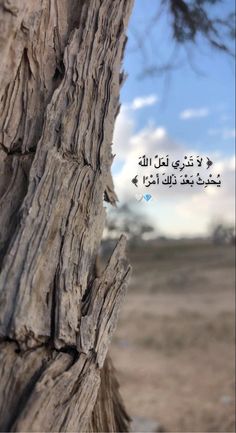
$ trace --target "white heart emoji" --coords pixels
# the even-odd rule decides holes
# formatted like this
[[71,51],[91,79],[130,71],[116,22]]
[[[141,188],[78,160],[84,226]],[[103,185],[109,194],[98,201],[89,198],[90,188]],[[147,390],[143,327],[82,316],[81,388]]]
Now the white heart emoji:
[[135,197],[138,202],[140,202],[142,200],[143,196],[142,194],[136,194]]

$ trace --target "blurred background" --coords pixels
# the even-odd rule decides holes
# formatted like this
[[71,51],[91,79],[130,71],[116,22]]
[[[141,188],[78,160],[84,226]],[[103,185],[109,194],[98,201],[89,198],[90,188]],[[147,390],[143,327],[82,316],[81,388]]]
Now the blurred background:
[[[121,386],[121,392],[133,421],[133,431],[206,432],[234,432],[235,382],[235,290],[235,99],[234,61],[229,53],[232,43],[223,34],[216,50],[202,30],[193,35],[173,33],[184,29],[179,20],[180,30],[176,27],[173,13],[164,6],[172,2],[153,2],[145,0],[136,0],[128,32],[129,39],[124,60],[124,69],[128,76],[121,93],[122,106],[116,124],[113,147],[114,158],[113,173],[115,188],[119,201],[116,210],[107,206],[108,217],[102,248],[102,260],[105,264],[121,232],[126,232],[128,239],[128,256],[133,268],[133,273],[111,350],[113,361],[117,370]],[[137,173],[139,157],[145,154],[152,156],[157,154],[178,159],[186,155],[198,155],[213,160],[212,173],[220,173],[222,181],[220,189],[211,184],[208,188],[156,188],[151,190],[152,198],[149,202],[139,198],[146,192],[144,187],[137,187],[130,181]],[[226,20],[230,28],[236,26],[232,13],[235,7],[233,1],[199,2],[186,2],[204,7],[209,17]],[[227,50],[222,46],[228,42]]]

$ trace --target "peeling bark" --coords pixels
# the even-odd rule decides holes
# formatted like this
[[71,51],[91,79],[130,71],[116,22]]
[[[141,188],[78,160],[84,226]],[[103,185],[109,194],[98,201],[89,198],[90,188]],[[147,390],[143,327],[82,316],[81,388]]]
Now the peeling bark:
[[102,235],[105,218],[104,199],[115,205],[116,199],[110,169],[113,157],[111,147],[114,124],[119,108],[119,91],[124,77],[120,70],[126,39],[125,32],[132,6],[132,0],[16,0],[0,0],[0,50],[2,62],[0,68],[1,89],[0,98],[0,260],[1,271],[0,292],[0,335],[1,339],[0,390],[0,431],[127,431],[129,422],[118,391],[118,387],[110,360],[106,360],[108,347],[117,322],[118,311],[124,295],[131,268],[125,258],[125,238],[121,237],[103,273],[98,276],[95,271],[95,263]]

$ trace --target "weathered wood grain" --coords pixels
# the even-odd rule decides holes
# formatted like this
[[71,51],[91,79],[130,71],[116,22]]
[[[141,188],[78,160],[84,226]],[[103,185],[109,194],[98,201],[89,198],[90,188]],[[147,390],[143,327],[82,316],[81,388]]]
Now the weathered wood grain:
[[[44,1],[30,0],[0,0],[0,51],[1,55],[0,76],[0,157],[0,206],[1,212],[0,219],[8,220],[9,224],[0,224],[0,264],[17,224],[17,212],[27,191],[28,182],[27,178],[31,164],[24,163],[27,157],[32,163],[35,150],[42,133],[46,106],[50,101],[53,93],[62,79],[64,72],[63,55],[70,35],[76,23],[79,25],[81,13],[82,2],[77,0]],[[16,167],[17,165],[17,187],[22,193],[12,193],[7,203],[4,192],[9,191],[9,184],[15,183]],[[8,168],[8,177],[2,177],[6,164]]]
[[83,354],[73,353],[60,353],[44,347],[18,354],[16,343],[1,343],[0,368],[1,379],[0,396],[1,401],[0,414],[0,431],[31,431],[35,432],[44,431],[71,431],[75,432],[118,431],[127,431],[127,427],[130,420],[125,411],[120,396],[111,361],[108,356],[103,367],[101,377],[91,352],[88,357]]
[[104,366],[101,372],[101,383],[98,391],[98,395],[90,421],[87,427],[87,433],[96,432],[124,432],[128,430],[131,419],[126,413],[119,391],[119,385],[117,381],[113,365],[109,356],[105,360]]
[[[110,340],[116,325],[119,308],[126,289],[130,268],[125,258],[125,240],[122,236],[104,272],[98,276],[94,267],[106,218],[103,199],[115,205],[116,199],[110,170],[113,159],[111,145],[115,119],[119,109],[119,92],[123,77],[120,70],[126,39],[125,32],[132,6],[132,0],[20,0],[0,0],[0,77],[1,81],[0,100],[0,262],[1,269],[0,290],[0,334],[1,342],[0,423],[2,431],[85,431],[116,430],[121,427],[128,430],[128,418],[124,411],[109,362],[104,365]],[[104,369],[102,382],[107,385],[100,386],[100,372]],[[109,405],[105,407],[106,398],[111,399]]]

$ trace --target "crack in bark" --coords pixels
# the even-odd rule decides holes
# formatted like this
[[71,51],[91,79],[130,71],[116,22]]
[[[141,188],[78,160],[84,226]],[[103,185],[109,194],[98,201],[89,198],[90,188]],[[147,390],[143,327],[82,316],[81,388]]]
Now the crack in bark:
[[16,421],[19,416],[22,412],[26,406],[33,391],[35,387],[35,386],[45,370],[46,370],[47,366],[46,362],[44,362],[40,368],[35,372],[31,378],[26,384],[25,388],[21,394],[21,398],[19,402],[15,412],[12,415],[10,420],[6,426],[5,427],[5,431],[12,431],[12,428]]
[[[122,406],[113,382],[102,389],[97,400],[100,383],[100,373],[103,368],[111,336],[116,326],[118,310],[125,291],[130,268],[124,259],[125,239],[121,238],[104,272],[95,276],[94,264],[102,234],[105,218],[103,197],[116,202],[110,170],[112,133],[119,104],[119,92],[121,77],[119,70],[126,38],[124,33],[133,0],[92,0],[84,1],[70,0],[45,0],[43,10],[39,2],[17,1],[18,10],[17,17],[9,16],[6,20],[4,38],[10,42],[2,46],[5,61],[0,68],[0,76],[3,80],[0,97],[3,140],[0,149],[0,164],[5,171],[0,183],[0,193],[5,205],[4,214],[0,214],[0,231],[6,221],[12,224],[0,239],[4,245],[0,295],[0,322],[3,348],[1,369],[0,402],[4,404],[0,411],[0,421],[11,430],[26,431],[96,431],[100,422],[107,431],[123,424],[114,414],[116,404]],[[104,404],[104,395],[108,400],[107,418],[101,422],[99,413]],[[124,429],[128,422],[123,411]],[[19,36],[12,42],[12,34]],[[15,55],[8,56],[9,48]]]

